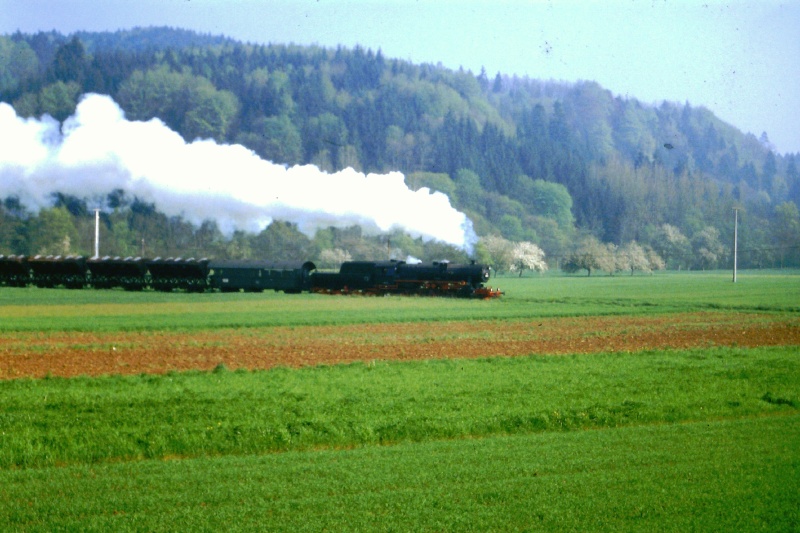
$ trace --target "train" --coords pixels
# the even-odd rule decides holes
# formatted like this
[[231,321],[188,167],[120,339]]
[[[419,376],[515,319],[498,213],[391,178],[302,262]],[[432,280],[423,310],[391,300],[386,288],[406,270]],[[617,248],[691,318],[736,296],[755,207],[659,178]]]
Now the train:
[[266,290],[281,291],[288,294],[304,293],[371,295],[375,296],[396,295],[445,296],[488,299],[500,296],[503,292],[486,286],[491,270],[484,264],[453,264],[446,261],[427,263],[411,263],[399,260],[379,261],[349,261],[342,263],[338,271],[320,271],[312,261],[285,261],[281,262],[170,258],[111,257],[89,258],[82,256],[36,256],[0,255],[0,286],[81,289],[122,289],[130,291],[154,290],[164,292],[178,291],[193,292],[262,292]]

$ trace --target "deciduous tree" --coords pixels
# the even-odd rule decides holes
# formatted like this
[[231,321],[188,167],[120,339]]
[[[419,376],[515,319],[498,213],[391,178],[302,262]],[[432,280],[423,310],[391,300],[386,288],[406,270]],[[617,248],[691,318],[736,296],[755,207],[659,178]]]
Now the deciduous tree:
[[725,253],[725,248],[720,241],[720,235],[719,230],[711,226],[707,226],[692,237],[691,242],[694,255],[694,264],[703,270],[716,268]]
[[562,264],[562,270],[569,273],[574,273],[583,270],[587,270],[587,276],[591,276],[592,271],[598,270],[602,270],[612,274],[617,270],[617,265],[614,253],[614,245],[605,244],[601,242],[595,237],[591,236],[583,238],[576,250],[567,256],[566,260]]
[[27,244],[27,255],[66,255],[83,251],[73,249],[73,243],[77,241],[77,232],[71,215],[65,206],[41,210],[38,215],[29,219],[26,226]]
[[488,264],[498,271],[505,271],[510,270],[514,263],[514,247],[513,243],[499,236],[493,235],[483,237],[480,241],[481,246],[488,256]]
[[674,268],[679,268],[687,264],[687,260],[691,257],[691,244],[688,238],[677,227],[670,224],[663,224],[657,233],[656,241],[653,244],[654,247],[665,260],[668,265],[672,264]]
[[528,242],[520,242],[513,245],[512,258],[512,262],[511,271],[518,271],[520,278],[526,269],[544,273],[549,268],[544,259],[545,253],[535,244]]
[[350,254],[348,251],[338,248],[326,249],[320,253],[320,266],[323,268],[327,268],[338,269],[342,263],[353,260]]

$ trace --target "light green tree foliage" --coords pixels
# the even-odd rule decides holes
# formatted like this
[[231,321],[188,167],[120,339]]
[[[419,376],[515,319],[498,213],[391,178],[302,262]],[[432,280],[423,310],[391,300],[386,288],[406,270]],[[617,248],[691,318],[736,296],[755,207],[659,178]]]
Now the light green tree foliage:
[[257,68],[245,74],[245,83],[247,87],[248,93],[252,95],[254,100],[260,103],[263,107],[263,111],[267,116],[290,115],[294,112],[296,106],[292,98],[291,83],[287,74],[281,70],[271,72],[266,68]]
[[21,219],[6,210],[1,202],[0,204],[0,254],[5,255],[14,255],[16,246],[19,236],[19,232],[23,229],[23,225]]
[[75,82],[70,82],[66,83],[59,81],[41,88],[38,98],[38,107],[36,115],[40,115],[47,114],[59,121],[63,121],[75,112],[80,91],[80,86]]
[[165,64],[161,66],[147,71],[134,71],[128,79],[121,86],[117,96],[117,101],[125,109],[127,117],[132,120],[147,120],[157,116],[172,128],[177,130],[185,113],[185,107],[183,101],[178,102],[175,96],[181,93],[187,75],[171,71]]
[[212,138],[219,141],[225,139],[238,112],[239,106],[238,100],[232,93],[225,91],[218,91],[208,79],[185,72],[179,73],[171,70],[165,65],[146,71],[134,71],[131,75],[121,86],[117,96],[117,100],[130,120],[148,120],[154,117],[160,118],[173,130],[181,132],[185,139],[190,141],[196,138]]
[[374,255],[370,257],[370,253],[374,250],[372,246],[365,241],[362,228],[358,225],[345,228],[341,228],[331,227],[318,230],[315,234],[313,243],[318,250],[331,249],[339,248],[348,251],[354,259],[358,260],[365,259],[374,259],[378,257],[385,257],[386,253],[386,245],[385,243],[380,255]]
[[658,118],[653,108],[648,106],[642,106],[636,99],[624,102],[624,109],[614,132],[615,141],[618,149],[634,160],[652,162],[653,157],[657,144],[652,132],[657,130]]
[[263,117],[255,121],[253,125],[253,132],[240,134],[237,138],[237,142],[253,149],[260,157],[276,163],[293,165],[302,161],[302,142],[300,132],[288,116],[282,115],[273,117]]
[[[500,207],[508,214],[495,224],[504,236],[513,240],[529,240],[546,244],[548,250],[555,251],[560,249],[558,242],[569,238],[574,230],[574,218],[572,212],[573,199],[564,185],[539,179],[535,180],[521,174],[513,180],[511,190],[512,202]],[[545,238],[538,232],[541,227],[548,236]],[[555,227],[549,227],[548,220],[555,223]],[[514,204],[519,204],[522,209],[516,209]],[[516,217],[517,221],[509,220]],[[489,203],[489,207],[496,205]]]
[[12,91],[16,89],[21,81],[32,77],[37,74],[39,66],[39,62],[35,53],[25,41],[15,42],[11,39],[5,36],[0,36],[0,92]]
[[749,212],[739,211],[738,254],[739,264],[748,264],[756,268],[780,267],[781,252],[787,250],[770,246],[764,246],[763,243],[769,242],[774,233],[774,229],[766,219],[756,216],[752,216]]
[[387,241],[388,255],[389,259],[405,260],[410,256],[421,259],[424,254],[424,241],[420,238],[414,238],[397,228],[387,236]]
[[514,241],[520,241],[526,237],[526,233],[519,217],[511,214],[503,214],[499,220],[494,219],[494,224],[500,231],[502,235]]
[[516,241],[525,240],[527,236],[522,226],[521,221],[526,214],[524,206],[519,202],[501,194],[493,192],[483,194],[483,201],[486,218],[500,230],[504,237]]
[[18,116],[23,117],[33,117],[39,115],[39,93],[28,92],[13,101],[13,106]]
[[71,215],[67,209],[63,207],[44,209],[35,216],[28,220],[26,230],[28,241],[28,255],[57,255],[80,254],[82,250],[73,249],[73,243],[77,242],[78,235]]
[[352,257],[348,251],[337,248],[332,249],[326,249],[321,251],[319,258],[320,265],[318,265],[320,268],[337,269],[341,266],[341,264],[347,261],[351,261]]
[[218,91],[209,83],[199,83],[195,89],[189,91],[189,108],[184,118],[182,130],[184,137],[189,140],[200,139],[213,139],[220,142],[225,140],[233,122],[238,114],[239,103],[234,94],[228,91]]
[[687,264],[688,259],[691,257],[691,244],[688,238],[675,226],[668,224],[664,224],[658,229],[656,240],[653,244],[654,248],[665,260],[668,266],[679,269]]
[[486,215],[486,207],[483,201],[484,192],[480,182],[480,178],[474,171],[463,169],[456,172],[454,179],[456,186],[456,193],[462,208],[469,209],[476,212],[485,218]]
[[560,256],[567,252],[573,244],[574,227],[567,230],[562,229],[554,219],[540,216],[533,216],[526,219],[529,223],[531,230],[536,236],[536,242],[551,255]]
[[192,255],[196,257],[203,257],[208,256],[217,257],[221,255],[226,248],[225,238],[215,221],[211,220],[204,220],[199,227],[195,229],[191,249]]
[[457,193],[457,185],[447,174],[443,173],[421,172],[414,172],[407,175],[405,180],[408,187],[412,190],[416,191],[424,187],[428,188],[432,191],[442,192],[450,198],[451,204],[456,203],[458,198]]
[[478,241],[478,242],[474,247],[472,259],[476,261],[479,264],[485,265],[493,267],[492,262],[492,257],[484,242],[485,238]]
[[787,259],[800,257],[800,223],[800,212],[797,206],[792,202],[784,202],[775,207],[775,219],[773,232],[775,241],[780,250],[781,265]]
[[243,260],[252,259],[251,236],[243,231],[235,231],[231,237],[227,242],[225,248],[225,257],[229,259],[241,259]]
[[304,260],[313,256],[313,245],[309,238],[300,232],[295,224],[279,221],[274,221],[253,239],[252,248],[253,258],[260,260],[288,260],[295,261]]
[[589,236],[582,239],[575,251],[568,255],[562,265],[562,270],[569,273],[574,273],[583,270],[587,270],[587,276],[591,276],[592,271],[602,270],[610,274],[616,272],[618,268],[615,251],[616,251],[616,246],[612,244],[605,244],[599,241],[596,237]]
[[568,107],[576,123],[579,127],[579,132],[590,154],[595,157],[601,159],[608,156],[613,152],[614,146],[610,121],[610,117],[613,105],[613,99],[610,91],[604,89],[595,82],[579,82],[575,87],[568,102]]
[[508,271],[511,269],[514,263],[514,243],[502,237],[494,235],[483,237],[480,241],[481,248],[485,256],[482,262],[489,265],[499,272]]
[[532,195],[531,202],[535,210],[535,214],[544,217],[551,218],[556,221],[561,229],[566,230],[571,230],[574,224],[574,218],[572,214],[572,209],[573,201],[566,187],[560,184],[537,179],[533,181],[531,191]]
[[426,261],[448,261],[452,263],[467,263],[470,258],[464,250],[450,244],[440,241],[430,240],[423,243],[422,253],[420,258]]
[[312,242],[312,243],[316,250],[320,251],[322,250],[334,248],[338,246],[335,235],[336,229],[332,227],[318,229],[315,233]]
[[129,226],[129,213],[120,209],[116,209],[108,215],[109,225],[109,230],[103,234],[101,227],[101,254],[105,255],[125,257],[132,257],[139,256],[141,252],[141,245],[136,236]]
[[469,111],[469,104],[452,88],[446,85],[419,79],[412,82],[403,77],[397,77],[398,81],[403,81],[399,86],[399,90],[413,100],[413,105],[421,110],[424,117],[430,120],[452,113],[457,116],[465,116]]
[[416,141],[413,134],[404,132],[403,129],[395,125],[390,125],[386,131],[386,145],[387,163],[390,168],[395,169],[403,169],[412,168],[414,159],[416,145]]
[[691,243],[694,255],[694,264],[699,268],[704,269],[711,269],[716,268],[726,252],[725,248],[720,241],[720,233],[715,227],[707,226],[692,236]]

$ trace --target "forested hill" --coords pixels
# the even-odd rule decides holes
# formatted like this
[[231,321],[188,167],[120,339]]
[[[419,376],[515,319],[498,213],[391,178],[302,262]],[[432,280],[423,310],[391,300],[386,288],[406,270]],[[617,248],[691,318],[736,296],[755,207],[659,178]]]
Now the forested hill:
[[[726,261],[735,208],[741,208],[740,244],[752,266],[800,261],[798,250],[800,183],[797,154],[777,155],[765,135],[744,134],[706,110],[686,103],[645,103],[617,96],[593,82],[566,83],[460,70],[387,58],[380,51],[285,45],[256,45],[170,28],[150,28],[108,33],[9,35],[0,37],[0,100],[11,103],[21,117],[48,114],[61,121],[73,113],[82,93],[110,94],[133,121],[158,117],[189,141],[199,137],[246,145],[266,159],[285,164],[312,163],[327,171],[350,167],[367,172],[403,171],[411,187],[427,186],[448,194],[456,207],[468,213],[480,236],[499,235],[511,241],[533,241],[552,257],[569,254],[584,235],[621,246],[634,240],[659,251],[671,267],[716,267]],[[10,217],[14,201],[7,199],[2,217]]]

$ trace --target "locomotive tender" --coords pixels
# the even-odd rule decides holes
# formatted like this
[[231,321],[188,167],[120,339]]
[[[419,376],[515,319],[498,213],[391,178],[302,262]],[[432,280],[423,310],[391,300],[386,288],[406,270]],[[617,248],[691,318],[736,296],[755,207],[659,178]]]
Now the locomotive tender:
[[499,296],[501,292],[485,286],[489,278],[489,267],[474,264],[460,265],[441,262],[412,264],[401,261],[351,261],[343,263],[338,272],[319,272],[312,261],[280,262],[168,258],[87,258],[79,256],[0,256],[0,286],[23,287],[30,285],[45,288],[55,287],[108,289],[117,288],[133,291],[149,288],[159,291],[183,290],[189,292],[216,290],[223,292],[258,292],[270,290],[292,293],[310,292],[327,294],[404,295],[449,296],[472,298],[491,298]]

